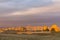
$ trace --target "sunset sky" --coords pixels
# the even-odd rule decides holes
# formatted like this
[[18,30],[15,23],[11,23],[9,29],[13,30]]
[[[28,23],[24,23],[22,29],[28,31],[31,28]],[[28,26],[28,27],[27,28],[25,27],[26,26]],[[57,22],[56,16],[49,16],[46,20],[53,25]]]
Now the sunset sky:
[[60,27],[60,0],[0,0],[0,26],[11,26],[24,25],[40,25],[47,24],[45,25],[58,24]]

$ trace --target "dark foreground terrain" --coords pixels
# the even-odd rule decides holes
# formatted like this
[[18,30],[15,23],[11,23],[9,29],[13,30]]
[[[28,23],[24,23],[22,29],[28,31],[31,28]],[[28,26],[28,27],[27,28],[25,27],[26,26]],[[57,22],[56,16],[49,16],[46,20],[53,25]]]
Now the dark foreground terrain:
[[21,34],[23,35],[11,34],[0,34],[0,40],[60,40],[60,33],[57,33],[53,34],[48,34],[47,35],[45,34],[36,35],[38,34],[29,35],[27,35]]

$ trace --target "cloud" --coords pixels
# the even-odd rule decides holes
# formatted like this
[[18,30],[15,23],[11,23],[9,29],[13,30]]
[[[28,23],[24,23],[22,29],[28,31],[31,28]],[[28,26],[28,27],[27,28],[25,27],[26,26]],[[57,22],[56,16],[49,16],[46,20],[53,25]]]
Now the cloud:
[[[2,14],[1,16],[5,16],[7,13],[8,15],[10,14],[13,13],[12,15],[16,15],[16,13],[18,13],[19,14],[19,11],[22,11],[22,10],[28,10],[28,11],[31,10],[33,8],[33,9],[37,7],[42,7],[42,6],[45,6],[51,3],[51,2],[50,0],[46,0],[45,2],[44,0],[0,0],[0,14]],[[28,13],[28,12],[26,11]],[[15,13],[15,12],[17,12]],[[21,14],[22,12],[20,14]],[[31,9],[30,9],[31,8]],[[25,12],[25,11],[24,12]],[[15,14],[14,13],[15,13]]]
[[[11,1],[13,0],[7,2],[7,0],[6,1],[2,2],[4,1],[0,2],[0,24],[5,25],[10,25],[8,26],[15,25],[21,25],[21,24],[25,25],[29,24],[34,25],[46,24],[50,24],[49,25],[53,23],[56,23],[60,25],[59,23],[60,21],[60,3],[56,2],[50,3],[52,2],[47,2],[47,0],[46,1],[40,0],[32,0],[34,1],[30,0],[15,0]],[[17,6],[16,1],[19,2]],[[41,2],[42,2],[42,3],[41,4]],[[35,4],[36,4],[36,5],[35,6]]]
[[40,7],[30,8],[23,11],[18,11],[10,13],[7,15],[4,16],[11,16],[24,15],[32,15],[37,14],[44,15],[46,13],[51,14],[49,13],[53,14],[50,12],[60,12],[60,5],[56,3],[53,3],[53,4],[46,6]]
[[51,0],[54,2],[60,2],[60,0]]
[[16,6],[16,8],[29,7],[33,7],[45,5],[50,3],[52,1],[48,0],[43,1],[45,0],[0,0],[0,6],[5,7],[11,8],[15,8]]

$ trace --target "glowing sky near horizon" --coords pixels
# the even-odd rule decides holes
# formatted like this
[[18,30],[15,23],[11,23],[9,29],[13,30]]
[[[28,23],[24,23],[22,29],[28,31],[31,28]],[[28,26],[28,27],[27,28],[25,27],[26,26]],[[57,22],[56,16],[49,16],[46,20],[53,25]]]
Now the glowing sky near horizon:
[[59,25],[60,25],[59,23],[60,23],[59,19],[60,21],[60,0],[0,0],[0,24],[6,26],[7,24],[10,25],[23,25],[21,24],[25,25],[29,24],[34,25],[39,25],[42,24],[40,25],[45,24],[47,25],[55,23]]

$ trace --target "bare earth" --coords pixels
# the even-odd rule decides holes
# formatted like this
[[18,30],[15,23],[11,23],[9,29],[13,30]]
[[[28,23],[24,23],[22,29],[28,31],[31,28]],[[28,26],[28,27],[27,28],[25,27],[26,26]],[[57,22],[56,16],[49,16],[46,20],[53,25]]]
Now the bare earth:
[[38,35],[38,34],[27,35],[21,34],[22,35],[14,34],[0,34],[0,40],[60,40],[60,33],[57,33],[53,34],[47,34],[49,35],[42,34]]

